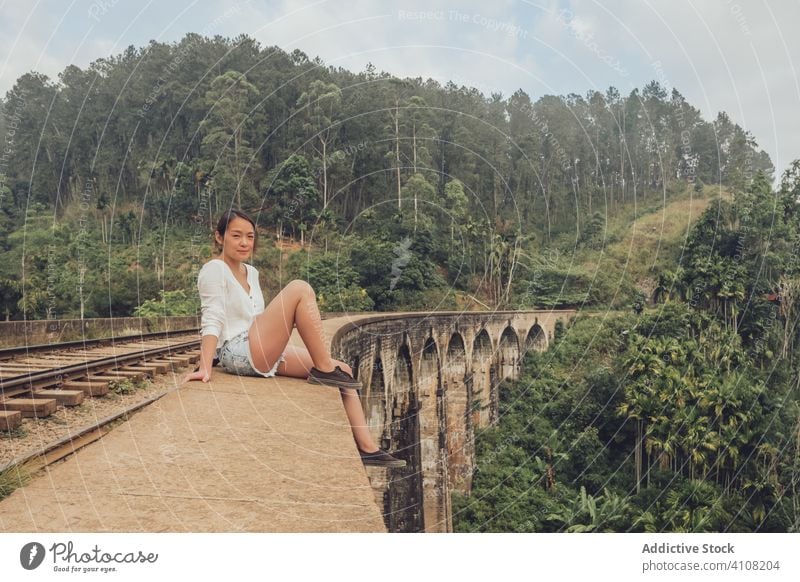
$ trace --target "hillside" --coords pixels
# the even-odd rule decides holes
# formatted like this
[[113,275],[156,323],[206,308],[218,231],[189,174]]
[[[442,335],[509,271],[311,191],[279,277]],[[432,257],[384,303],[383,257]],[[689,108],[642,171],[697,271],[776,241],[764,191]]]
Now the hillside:
[[[0,109],[15,112],[14,143],[0,181],[0,248],[12,258],[0,266],[0,309],[9,319],[87,316],[126,316],[161,292],[193,288],[191,269],[205,255],[214,219],[232,205],[256,215],[260,227],[287,239],[325,241],[324,251],[345,257],[354,271],[336,272],[337,261],[322,257],[319,265],[298,257],[297,269],[283,272],[271,249],[257,259],[268,272],[271,292],[284,280],[310,270],[334,309],[396,310],[460,304],[454,293],[469,293],[487,305],[603,305],[619,295],[629,302],[643,283],[625,280],[625,252],[608,248],[617,265],[609,269],[590,251],[623,241],[600,237],[637,200],[631,220],[652,212],[667,193],[681,192],[691,182],[741,189],[758,171],[770,178],[775,167],[753,137],[723,112],[708,120],[677,91],[652,81],[623,94],[615,87],[578,94],[481,93],[478,89],[419,77],[401,79],[370,67],[358,72],[325,65],[296,50],[288,52],[243,35],[233,39],[188,34],[177,43],[154,42],[99,59],[84,69],[70,64],[54,80],[34,71],[21,75],[0,102]],[[558,245],[559,256],[541,269],[541,259],[554,251],[552,243],[579,229],[579,245]],[[406,250],[411,258],[397,279],[391,271]],[[513,251],[522,249],[528,264],[516,269]],[[643,280],[639,266],[629,265],[637,280]],[[10,130],[0,126],[0,140]],[[178,61],[173,74],[161,78]]]
[[658,274],[665,269],[674,269],[681,261],[684,247],[693,226],[706,209],[720,200],[730,200],[731,194],[718,188],[707,188],[700,196],[690,190],[661,206],[650,206],[638,209],[634,219],[623,215],[612,221],[608,236],[609,244],[595,255],[589,257],[581,264],[588,272],[614,274],[622,281],[629,282],[650,300],[657,283]]
[[643,204],[630,203],[617,206],[613,214],[603,215],[596,213],[594,219],[585,226],[579,236],[562,235],[546,246],[534,246],[522,253],[520,271],[512,304],[524,307],[578,307],[585,310],[629,309],[634,301],[650,300],[661,272],[674,269],[682,260],[683,251],[691,230],[703,212],[712,205],[731,198],[730,193],[718,187],[707,187],[699,194],[689,187],[670,195],[660,201]]

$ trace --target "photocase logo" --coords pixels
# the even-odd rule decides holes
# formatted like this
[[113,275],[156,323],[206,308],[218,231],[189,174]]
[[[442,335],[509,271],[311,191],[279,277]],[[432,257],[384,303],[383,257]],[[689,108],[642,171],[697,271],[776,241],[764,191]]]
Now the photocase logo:
[[20,552],[20,562],[23,568],[27,570],[34,570],[43,562],[45,555],[45,549],[43,545],[37,542],[30,542],[23,546]]
[[392,262],[391,269],[392,277],[390,281],[390,289],[393,290],[399,279],[403,269],[411,259],[411,254],[408,250],[412,244],[410,237],[405,237],[403,241],[393,249],[393,253],[398,257]]

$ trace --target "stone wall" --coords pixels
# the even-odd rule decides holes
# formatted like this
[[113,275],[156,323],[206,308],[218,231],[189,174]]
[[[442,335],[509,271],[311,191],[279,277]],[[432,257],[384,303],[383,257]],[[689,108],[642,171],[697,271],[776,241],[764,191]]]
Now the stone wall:
[[396,453],[407,461],[407,467],[394,469],[368,468],[368,474],[386,519],[387,530],[394,532],[452,532],[450,492],[469,493],[474,466],[474,430],[498,422],[499,386],[504,379],[519,377],[521,361],[527,351],[545,351],[552,341],[557,320],[565,323],[577,313],[572,310],[553,311],[397,313],[357,317],[337,330],[332,342],[332,356],[349,364],[363,384],[362,403],[370,430],[379,446]]
[[[40,320],[16,321],[0,321],[0,347],[13,347],[29,345],[48,344],[86,339],[95,339],[164,331],[191,329],[199,330],[200,322],[198,316],[181,317],[142,318],[138,317],[103,318]],[[374,315],[371,313],[347,314],[346,313],[322,313],[322,319],[346,316]]]
[[49,344],[62,342],[122,336],[164,331],[174,331],[188,329],[199,329],[199,317],[190,317],[143,318],[135,317],[45,320],[11,321],[0,322],[0,347],[13,347],[29,345]]

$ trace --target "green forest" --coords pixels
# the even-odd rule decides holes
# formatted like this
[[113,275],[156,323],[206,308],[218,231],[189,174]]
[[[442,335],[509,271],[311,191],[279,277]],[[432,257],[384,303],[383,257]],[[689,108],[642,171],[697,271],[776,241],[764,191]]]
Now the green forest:
[[754,137],[722,112],[708,121],[681,94],[654,81],[623,96],[615,87],[580,95],[485,94],[474,88],[419,78],[399,78],[370,66],[360,73],[330,66],[301,52],[263,46],[245,35],[233,39],[189,34],[177,43],[152,42],[94,62],[85,69],[70,65],[54,80],[33,71],[22,76],[0,101],[0,248],[0,312],[5,320],[197,314],[196,273],[211,255],[214,221],[228,207],[242,208],[257,220],[262,243],[252,263],[259,269],[266,301],[294,277],[312,283],[323,311],[578,308],[581,315],[559,332],[547,352],[526,354],[520,378],[500,386],[500,422],[476,435],[476,464],[471,495],[453,494],[454,526],[460,531],[800,531],[800,412],[798,408],[798,313],[793,303],[800,287],[800,161],[775,180],[773,164]]
[[[6,319],[130,316],[142,309],[179,315],[191,310],[195,271],[210,255],[214,219],[231,205],[253,213],[267,238],[296,241],[303,252],[284,266],[269,244],[254,262],[266,277],[264,291],[273,294],[292,277],[306,276],[324,296],[323,311],[385,310],[432,305],[455,306],[466,292],[490,307],[507,306],[520,299],[531,305],[597,305],[634,300],[635,289],[625,280],[594,281],[595,273],[572,267],[571,249],[609,242],[607,221],[659,205],[692,187],[743,188],[761,170],[771,177],[773,165],[751,136],[722,113],[708,122],[675,89],[670,94],[655,81],[624,96],[612,87],[600,94],[531,97],[521,90],[508,97],[426,79],[399,79],[370,67],[359,73],[327,66],[297,50],[287,53],[244,36],[231,39],[190,34],[176,44],[155,43],[95,61],[85,70],[69,65],[55,81],[33,71],[20,77],[2,101],[5,151],[0,168],[0,239],[5,259],[0,266],[0,309]],[[542,269],[533,263],[550,248],[566,248],[527,292],[526,276]],[[391,265],[407,253],[410,259],[393,281]]]
[[568,329],[560,331],[550,351],[526,353],[521,379],[503,382],[500,388],[500,422],[476,437],[477,462],[470,496],[454,494],[453,509],[457,531],[635,532],[799,532],[800,528],[800,395],[798,380],[798,314],[793,302],[800,288],[798,269],[800,245],[800,184],[795,163],[776,194],[761,173],[743,190],[707,208],[690,232],[675,268],[660,273],[650,308],[635,304],[628,310],[580,314]]

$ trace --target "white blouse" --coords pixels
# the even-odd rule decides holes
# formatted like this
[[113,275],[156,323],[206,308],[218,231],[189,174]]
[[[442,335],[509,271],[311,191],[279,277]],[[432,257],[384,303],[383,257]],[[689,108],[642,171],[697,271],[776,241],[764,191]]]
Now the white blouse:
[[249,329],[255,317],[265,309],[265,304],[259,281],[257,269],[251,265],[245,264],[250,293],[246,291],[242,285],[235,277],[229,266],[221,259],[212,259],[200,269],[197,282],[201,303],[201,336],[214,335],[218,338],[217,352],[224,342]]

